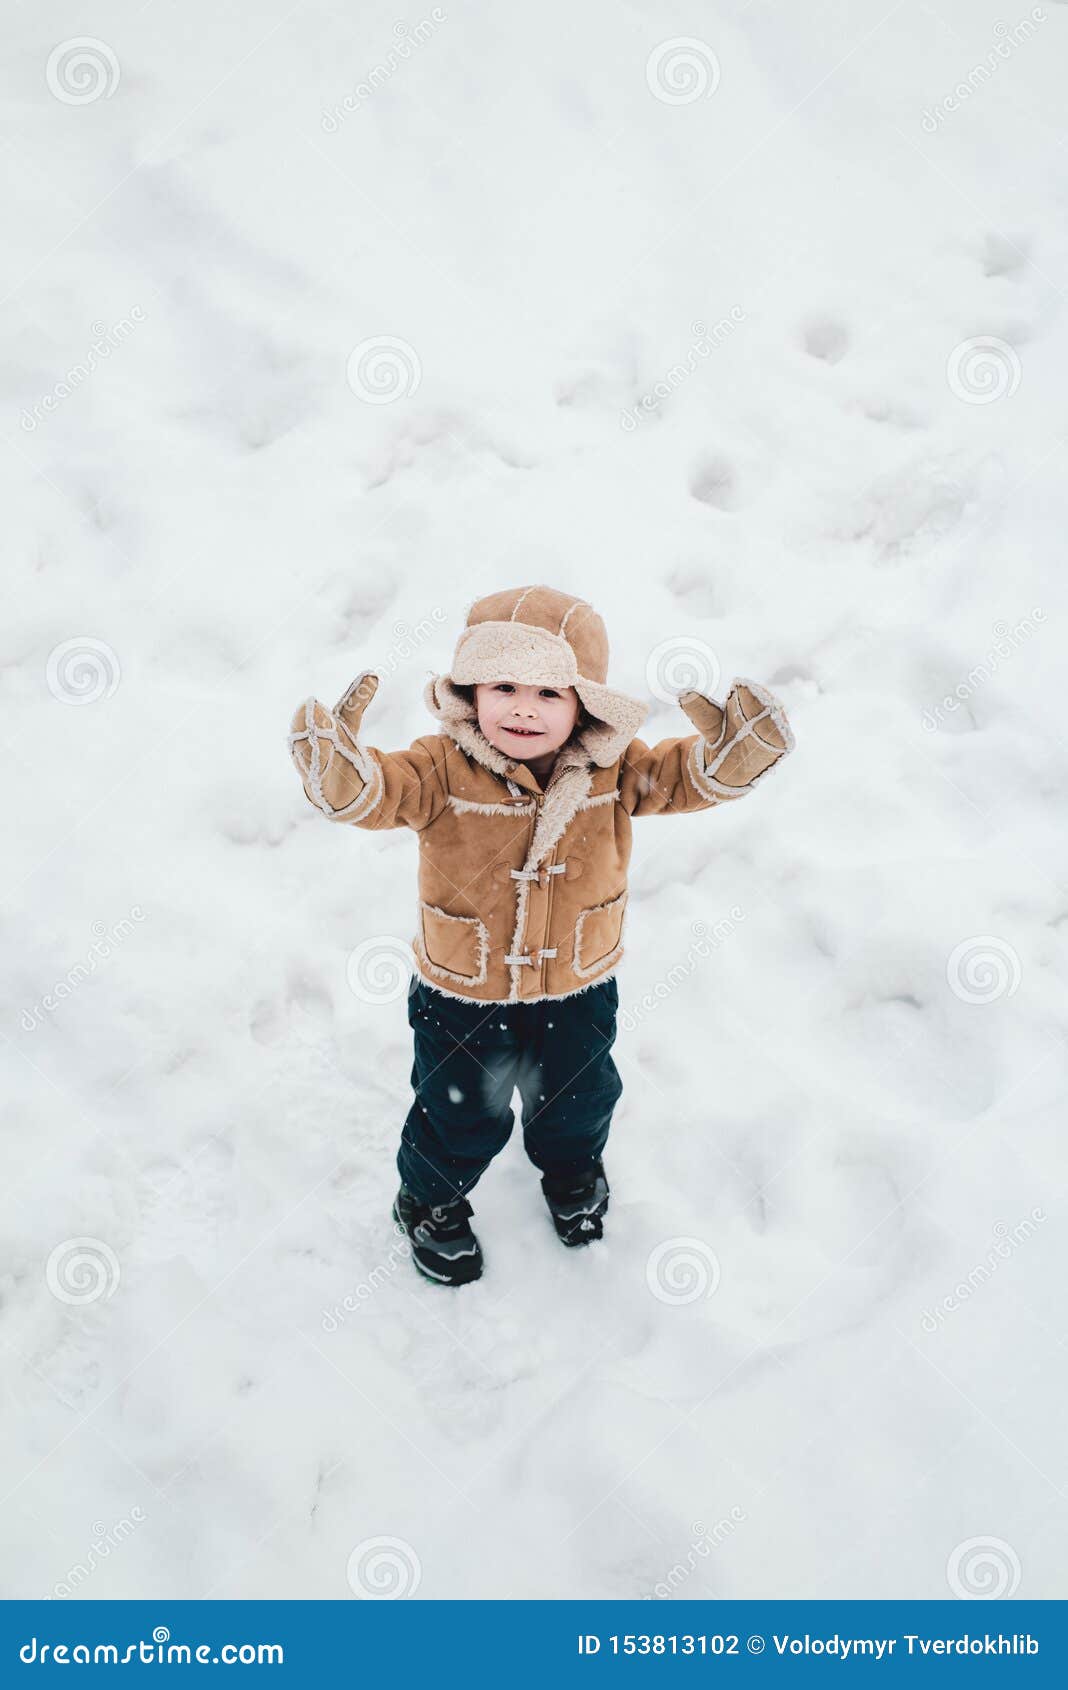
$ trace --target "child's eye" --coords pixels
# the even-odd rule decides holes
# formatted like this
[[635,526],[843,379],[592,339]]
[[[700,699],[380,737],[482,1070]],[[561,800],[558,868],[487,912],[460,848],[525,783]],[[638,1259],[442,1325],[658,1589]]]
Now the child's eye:
[[554,698],[559,696],[556,689],[546,688],[541,689],[543,696]]

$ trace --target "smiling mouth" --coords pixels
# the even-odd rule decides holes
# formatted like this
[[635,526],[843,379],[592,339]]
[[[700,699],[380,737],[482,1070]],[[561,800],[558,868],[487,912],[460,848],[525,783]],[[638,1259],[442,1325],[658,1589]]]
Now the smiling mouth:
[[542,730],[527,730],[507,727],[503,730],[518,737],[540,737]]

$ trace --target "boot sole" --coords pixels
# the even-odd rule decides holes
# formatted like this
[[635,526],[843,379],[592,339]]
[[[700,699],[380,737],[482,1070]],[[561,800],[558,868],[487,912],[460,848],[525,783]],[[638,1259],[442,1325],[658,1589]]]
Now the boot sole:
[[557,1232],[557,1236],[565,1246],[571,1248],[588,1246],[594,1242],[603,1241],[603,1232],[593,1234],[585,1236],[573,1236],[569,1237]]

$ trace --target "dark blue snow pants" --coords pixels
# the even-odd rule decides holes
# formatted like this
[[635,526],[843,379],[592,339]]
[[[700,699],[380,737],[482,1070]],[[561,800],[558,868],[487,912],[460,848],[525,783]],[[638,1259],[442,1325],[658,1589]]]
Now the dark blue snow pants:
[[609,1050],[615,1038],[619,990],[614,976],[569,997],[514,1004],[480,1003],[449,997],[413,976],[408,998],[408,1018],[415,1036],[411,1081],[416,1096],[403,1126],[397,1165],[404,1184],[423,1202],[439,1204],[469,1191],[510,1138],[515,1120],[510,1102],[517,1087],[521,1098],[524,1148],[531,1162],[552,1180],[565,1180],[589,1169],[601,1155],[623,1084]]

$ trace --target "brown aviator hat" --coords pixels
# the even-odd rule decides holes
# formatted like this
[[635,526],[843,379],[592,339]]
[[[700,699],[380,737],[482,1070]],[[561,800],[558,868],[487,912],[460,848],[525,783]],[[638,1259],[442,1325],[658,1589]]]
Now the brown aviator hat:
[[426,704],[448,729],[456,721],[470,726],[478,717],[470,698],[458,689],[501,681],[562,688],[573,687],[591,719],[576,735],[597,766],[608,767],[622,755],[648,713],[648,705],[606,686],[609,647],[604,621],[588,602],[544,585],[501,590],[476,601],[468,612],[465,628],[459,637],[449,675],[431,677],[425,689]]

